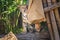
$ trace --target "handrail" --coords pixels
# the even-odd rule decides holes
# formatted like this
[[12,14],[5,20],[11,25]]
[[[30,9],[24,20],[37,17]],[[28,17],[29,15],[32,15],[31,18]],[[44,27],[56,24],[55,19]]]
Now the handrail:
[[53,9],[60,7],[60,2],[56,3],[52,5],[45,8],[44,7],[44,12],[47,12]]

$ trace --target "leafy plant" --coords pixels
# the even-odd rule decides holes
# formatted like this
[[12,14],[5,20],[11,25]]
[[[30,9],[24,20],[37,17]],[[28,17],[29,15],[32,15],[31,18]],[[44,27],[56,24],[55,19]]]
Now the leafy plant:
[[[18,18],[19,18],[20,12],[19,8],[18,8],[18,5],[23,5],[23,4],[26,4],[27,0],[0,0],[0,19],[2,19],[5,20],[6,22],[5,22],[5,32],[8,33],[9,31],[13,31],[14,33],[17,33],[20,32],[20,29],[22,29],[22,28],[17,28],[17,25],[18,25]],[[19,29],[17,30],[17,29]],[[17,32],[17,31],[19,31]]]

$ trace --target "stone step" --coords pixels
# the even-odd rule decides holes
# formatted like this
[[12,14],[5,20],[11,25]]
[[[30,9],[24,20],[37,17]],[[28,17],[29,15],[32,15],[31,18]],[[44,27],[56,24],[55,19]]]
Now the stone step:
[[49,40],[49,34],[45,32],[46,33],[30,33],[24,34],[20,35],[22,34],[18,35],[17,34],[17,38],[20,40]]

